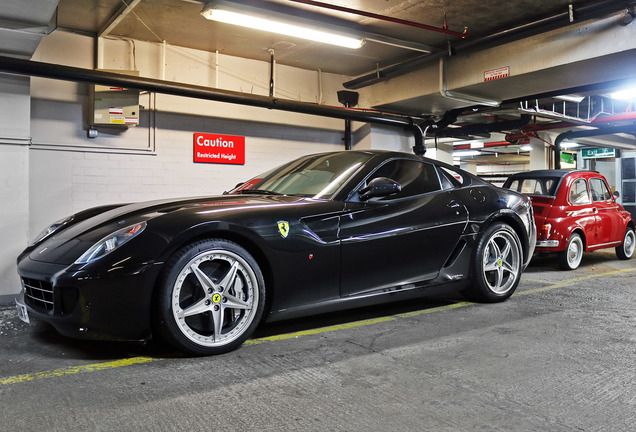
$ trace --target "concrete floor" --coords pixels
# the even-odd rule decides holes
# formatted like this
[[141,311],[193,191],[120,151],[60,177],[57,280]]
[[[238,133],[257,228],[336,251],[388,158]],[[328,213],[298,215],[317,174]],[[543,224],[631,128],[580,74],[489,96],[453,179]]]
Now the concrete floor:
[[0,431],[82,430],[103,431],[177,430],[202,431],[222,430],[403,431],[634,431],[636,420],[636,260],[618,262],[612,250],[586,254],[579,269],[569,272],[557,270],[554,257],[538,257],[525,272],[519,289],[508,302],[493,305],[464,303],[460,298],[431,299],[293,321],[260,328],[256,338],[230,354],[207,358],[185,358],[160,346],[88,342],[64,339],[44,325],[27,326],[19,321],[13,309],[0,308]]

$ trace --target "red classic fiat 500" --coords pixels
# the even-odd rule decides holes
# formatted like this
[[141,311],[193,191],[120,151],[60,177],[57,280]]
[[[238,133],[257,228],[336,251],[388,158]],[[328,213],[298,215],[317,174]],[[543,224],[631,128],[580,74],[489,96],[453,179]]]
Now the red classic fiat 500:
[[537,234],[536,252],[557,252],[560,268],[571,270],[579,267],[584,251],[590,252],[602,248],[615,247],[617,257],[624,260],[632,257],[635,246],[635,224],[630,214],[616,200],[618,192],[612,194],[605,178],[597,172],[576,170],[538,170],[511,175],[502,186],[525,194],[532,198]]

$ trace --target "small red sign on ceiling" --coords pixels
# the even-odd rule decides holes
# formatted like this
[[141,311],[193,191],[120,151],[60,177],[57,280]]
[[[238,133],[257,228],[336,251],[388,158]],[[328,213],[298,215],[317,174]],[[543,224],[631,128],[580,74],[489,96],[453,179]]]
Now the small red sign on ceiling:
[[194,133],[194,162],[207,163],[236,164],[243,165],[245,162],[245,137],[241,136],[201,133]]
[[496,69],[490,70],[484,72],[484,82],[510,77],[510,68],[511,67],[507,66],[505,67],[501,67]]

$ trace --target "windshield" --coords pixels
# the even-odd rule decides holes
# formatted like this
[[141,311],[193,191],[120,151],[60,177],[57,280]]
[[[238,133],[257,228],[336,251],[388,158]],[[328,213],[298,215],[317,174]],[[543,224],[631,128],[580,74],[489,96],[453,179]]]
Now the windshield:
[[527,195],[550,196],[554,196],[559,179],[558,177],[542,177],[540,178],[517,178],[511,181],[507,181],[504,185],[504,187]]
[[311,155],[296,160],[256,177],[232,190],[230,194],[276,194],[302,196],[327,199],[331,198],[339,189],[373,154],[350,151],[345,152]]

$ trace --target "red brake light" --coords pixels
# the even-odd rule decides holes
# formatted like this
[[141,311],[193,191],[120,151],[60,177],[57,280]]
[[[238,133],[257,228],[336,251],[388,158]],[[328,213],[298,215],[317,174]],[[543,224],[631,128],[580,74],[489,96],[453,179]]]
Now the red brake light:
[[548,239],[550,235],[551,228],[551,224],[543,224],[540,231],[540,238],[543,239]]

